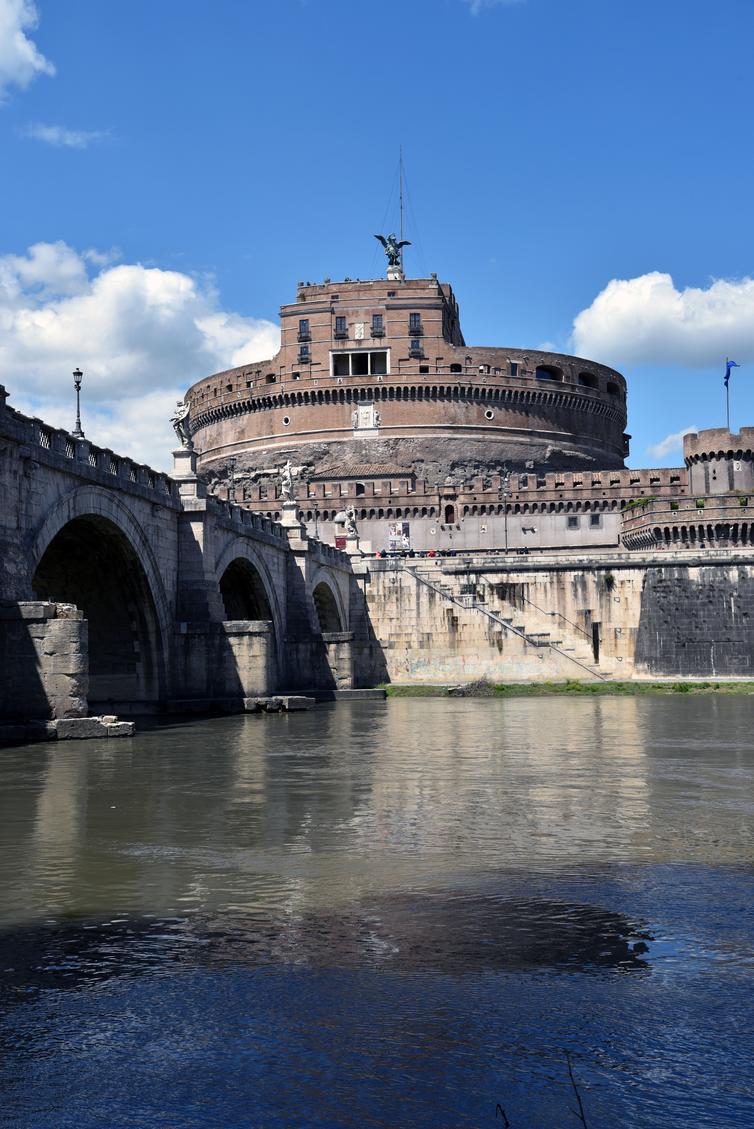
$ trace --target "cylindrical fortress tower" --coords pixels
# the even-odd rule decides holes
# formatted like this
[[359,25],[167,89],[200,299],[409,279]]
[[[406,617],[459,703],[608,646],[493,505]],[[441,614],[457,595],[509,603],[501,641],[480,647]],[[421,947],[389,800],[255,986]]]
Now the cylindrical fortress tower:
[[626,382],[618,372],[590,361],[541,351],[495,347],[467,347],[461,331],[458,307],[450,286],[434,278],[299,284],[296,303],[281,307],[282,347],[272,359],[235,368],[201,380],[189,389],[190,419],[201,471],[223,478],[231,455],[241,473],[280,464],[288,457],[319,472],[369,464],[397,466],[433,482],[449,474],[468,475],[493,472],[505,464],[511,469],[621,468],[626,451]]
[[687,434],[683,437],[684,460],[689,473],[689,493],[704,496],[732,493],[754,494],[754,428],[743,427],[739,433],[732,433],[725,428],[709,429]]

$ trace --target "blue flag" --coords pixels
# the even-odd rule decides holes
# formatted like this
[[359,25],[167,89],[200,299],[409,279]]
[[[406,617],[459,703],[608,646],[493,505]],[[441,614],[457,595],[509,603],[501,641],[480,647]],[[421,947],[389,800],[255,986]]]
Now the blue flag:
[[728,360],[726,363],[726,370],[724,380],[724,384],[726,388],[729,386],[730,375],[732,367],[741,367],[738,363],[734,361]]

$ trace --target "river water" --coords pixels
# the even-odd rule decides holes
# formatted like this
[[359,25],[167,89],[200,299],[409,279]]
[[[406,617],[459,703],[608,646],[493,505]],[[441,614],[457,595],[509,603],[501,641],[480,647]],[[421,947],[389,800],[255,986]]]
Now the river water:
[[752,979],[754,972],[754,697],[681,696],[640,698],[420,699],[321,706],[306,714],[233,717],[145,726],[135,740],[52,745],[0,750],[0,1093],[0,1125],[35,1129],[272,1126],[411,1127],[501,1126],[503,1109],[513,1129],[580,1126],[569,1060],[588,1127],[754,1126]]

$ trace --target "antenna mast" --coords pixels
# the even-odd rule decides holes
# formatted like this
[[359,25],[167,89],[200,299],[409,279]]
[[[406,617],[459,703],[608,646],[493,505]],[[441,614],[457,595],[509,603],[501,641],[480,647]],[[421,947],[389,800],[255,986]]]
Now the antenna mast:
[[[399,202],[400,214],[399,239],[403,241],[403,173],[402,144],[399,148]],[[400,247],[400,259],[401,273],[404,270],[403,247]]]

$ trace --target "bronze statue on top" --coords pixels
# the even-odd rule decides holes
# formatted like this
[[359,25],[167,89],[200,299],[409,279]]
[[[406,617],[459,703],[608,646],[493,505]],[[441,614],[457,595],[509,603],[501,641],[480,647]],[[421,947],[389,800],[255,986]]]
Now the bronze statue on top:
[[382,235],[375,235],[375,238],[381,242],[384,248],[388,261],[389,267],[401,267],[401,248],[407,245],[411,245],[412,242],[404,239],[398,240],[394,232],[386,237]]

